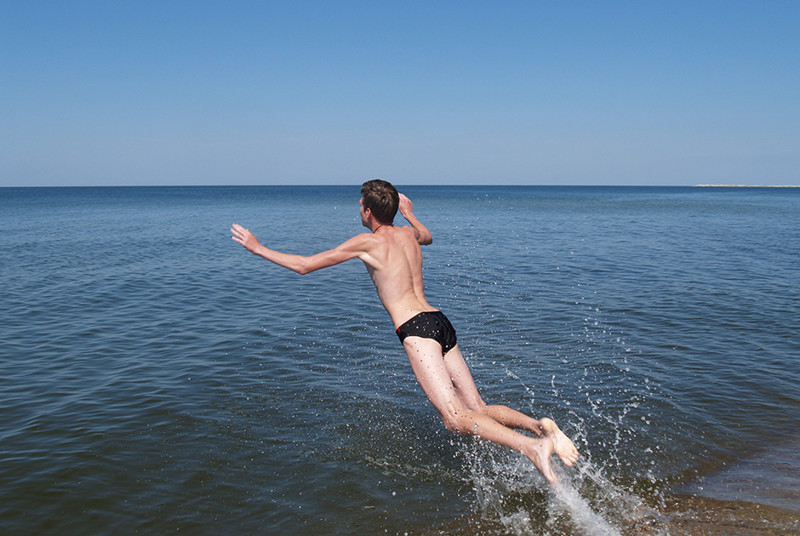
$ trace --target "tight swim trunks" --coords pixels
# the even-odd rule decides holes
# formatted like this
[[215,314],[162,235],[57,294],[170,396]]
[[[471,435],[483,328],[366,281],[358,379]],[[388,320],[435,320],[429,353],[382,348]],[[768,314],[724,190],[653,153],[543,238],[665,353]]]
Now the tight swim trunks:
[[455,330],[445,315],[439,311],[433,311],[429,312],[423,312],[416,315],[395,330],[402,344],[406,337],[410,336],[414,336],[436,340],[442,347],[442,351],[443,355],[457,345]]

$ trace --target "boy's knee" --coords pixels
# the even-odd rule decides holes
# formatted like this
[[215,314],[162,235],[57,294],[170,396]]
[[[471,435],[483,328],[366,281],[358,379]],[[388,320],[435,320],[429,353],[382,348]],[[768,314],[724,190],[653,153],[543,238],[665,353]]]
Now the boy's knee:
[[454,419],[444,418],[443,423],[445,427],[449,432],[456,433],[462,433],[461,428],[458,422]]
[[473,420],[469,418],[468,411],[454,411],[442,415],[443,424],[448,431],[455,433],[471,435],[475,433]]
[[485,414],[487,406],[483,400],[479,396],[477,399],[472,401],[469,406],[469,409],[477,413]]

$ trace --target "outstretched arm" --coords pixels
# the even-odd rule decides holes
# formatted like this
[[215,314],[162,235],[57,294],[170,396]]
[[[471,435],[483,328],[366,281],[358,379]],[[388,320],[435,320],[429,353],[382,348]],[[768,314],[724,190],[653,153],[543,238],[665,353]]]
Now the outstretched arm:
[[413,213],[413,205],[409,198],[403,194],[399,194],[399,210],[403,216],[411,225],[414,229],[419,243],[421,245],[428,245],[432,243],[433,239],[431,234],[427,228],[418,220],[416,218]]
[[296,272],[302,275],[320,269],[338,264],[353,258],[359,257],[366,252],[365,239],[366,234],[358,235],[352,238],[333,249],[322,252],[312,256],[304,256],[279,252],[263,246],[249,230],[237,224],[233,224],[231,230],[233,240],[243,245],[247,250],[272,262]]

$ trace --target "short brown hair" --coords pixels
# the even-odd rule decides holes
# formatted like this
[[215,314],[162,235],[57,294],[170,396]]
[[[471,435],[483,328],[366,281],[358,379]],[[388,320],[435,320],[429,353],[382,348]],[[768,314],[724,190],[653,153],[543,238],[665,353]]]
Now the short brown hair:
[[399,203],[399,194],[393,185],[385,180],[378,179],[374,179],[363,183],[361,190],[363,201],[363,207],[370,210],[377,220],[384,224],[392,224],[398,209]]

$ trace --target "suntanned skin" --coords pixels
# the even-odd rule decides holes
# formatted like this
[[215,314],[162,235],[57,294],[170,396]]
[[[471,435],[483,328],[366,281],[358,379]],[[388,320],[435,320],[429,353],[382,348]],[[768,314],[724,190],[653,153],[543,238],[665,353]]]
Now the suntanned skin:
[[[484,404],[458,346],[443,355],[441,345],[435,340],[409,335],[403,343],[413,370],[423,390],[440,415],[447,429],[451,431],[480,437],[511,448],[526,455],[549,483],[555,484],[557,480],[549,462],[553,452],[569,467],[578,459],[578,452],[574,445],[550,418],[535,419],[505,406]],[[422,311],[437,311],[425,299],[422,275],[422,254],[420,246],[432,243],[432,233],[414,216],[412,201],[400,193],[399,211],[411,226],[400,227],[378,221],[369,208],[364,208],[362,198],[360,211],[362,223],[371,232],[356,235],[333,249],[309,256],[282,253],[263,246],[251,232],[236,223],[231,227],[232,238],[253,253],[302,275],[356,258],[363,261],[383,304],[396,328]],[[539,437],[533,437],[520,433],[514,429],[528,430]]]

